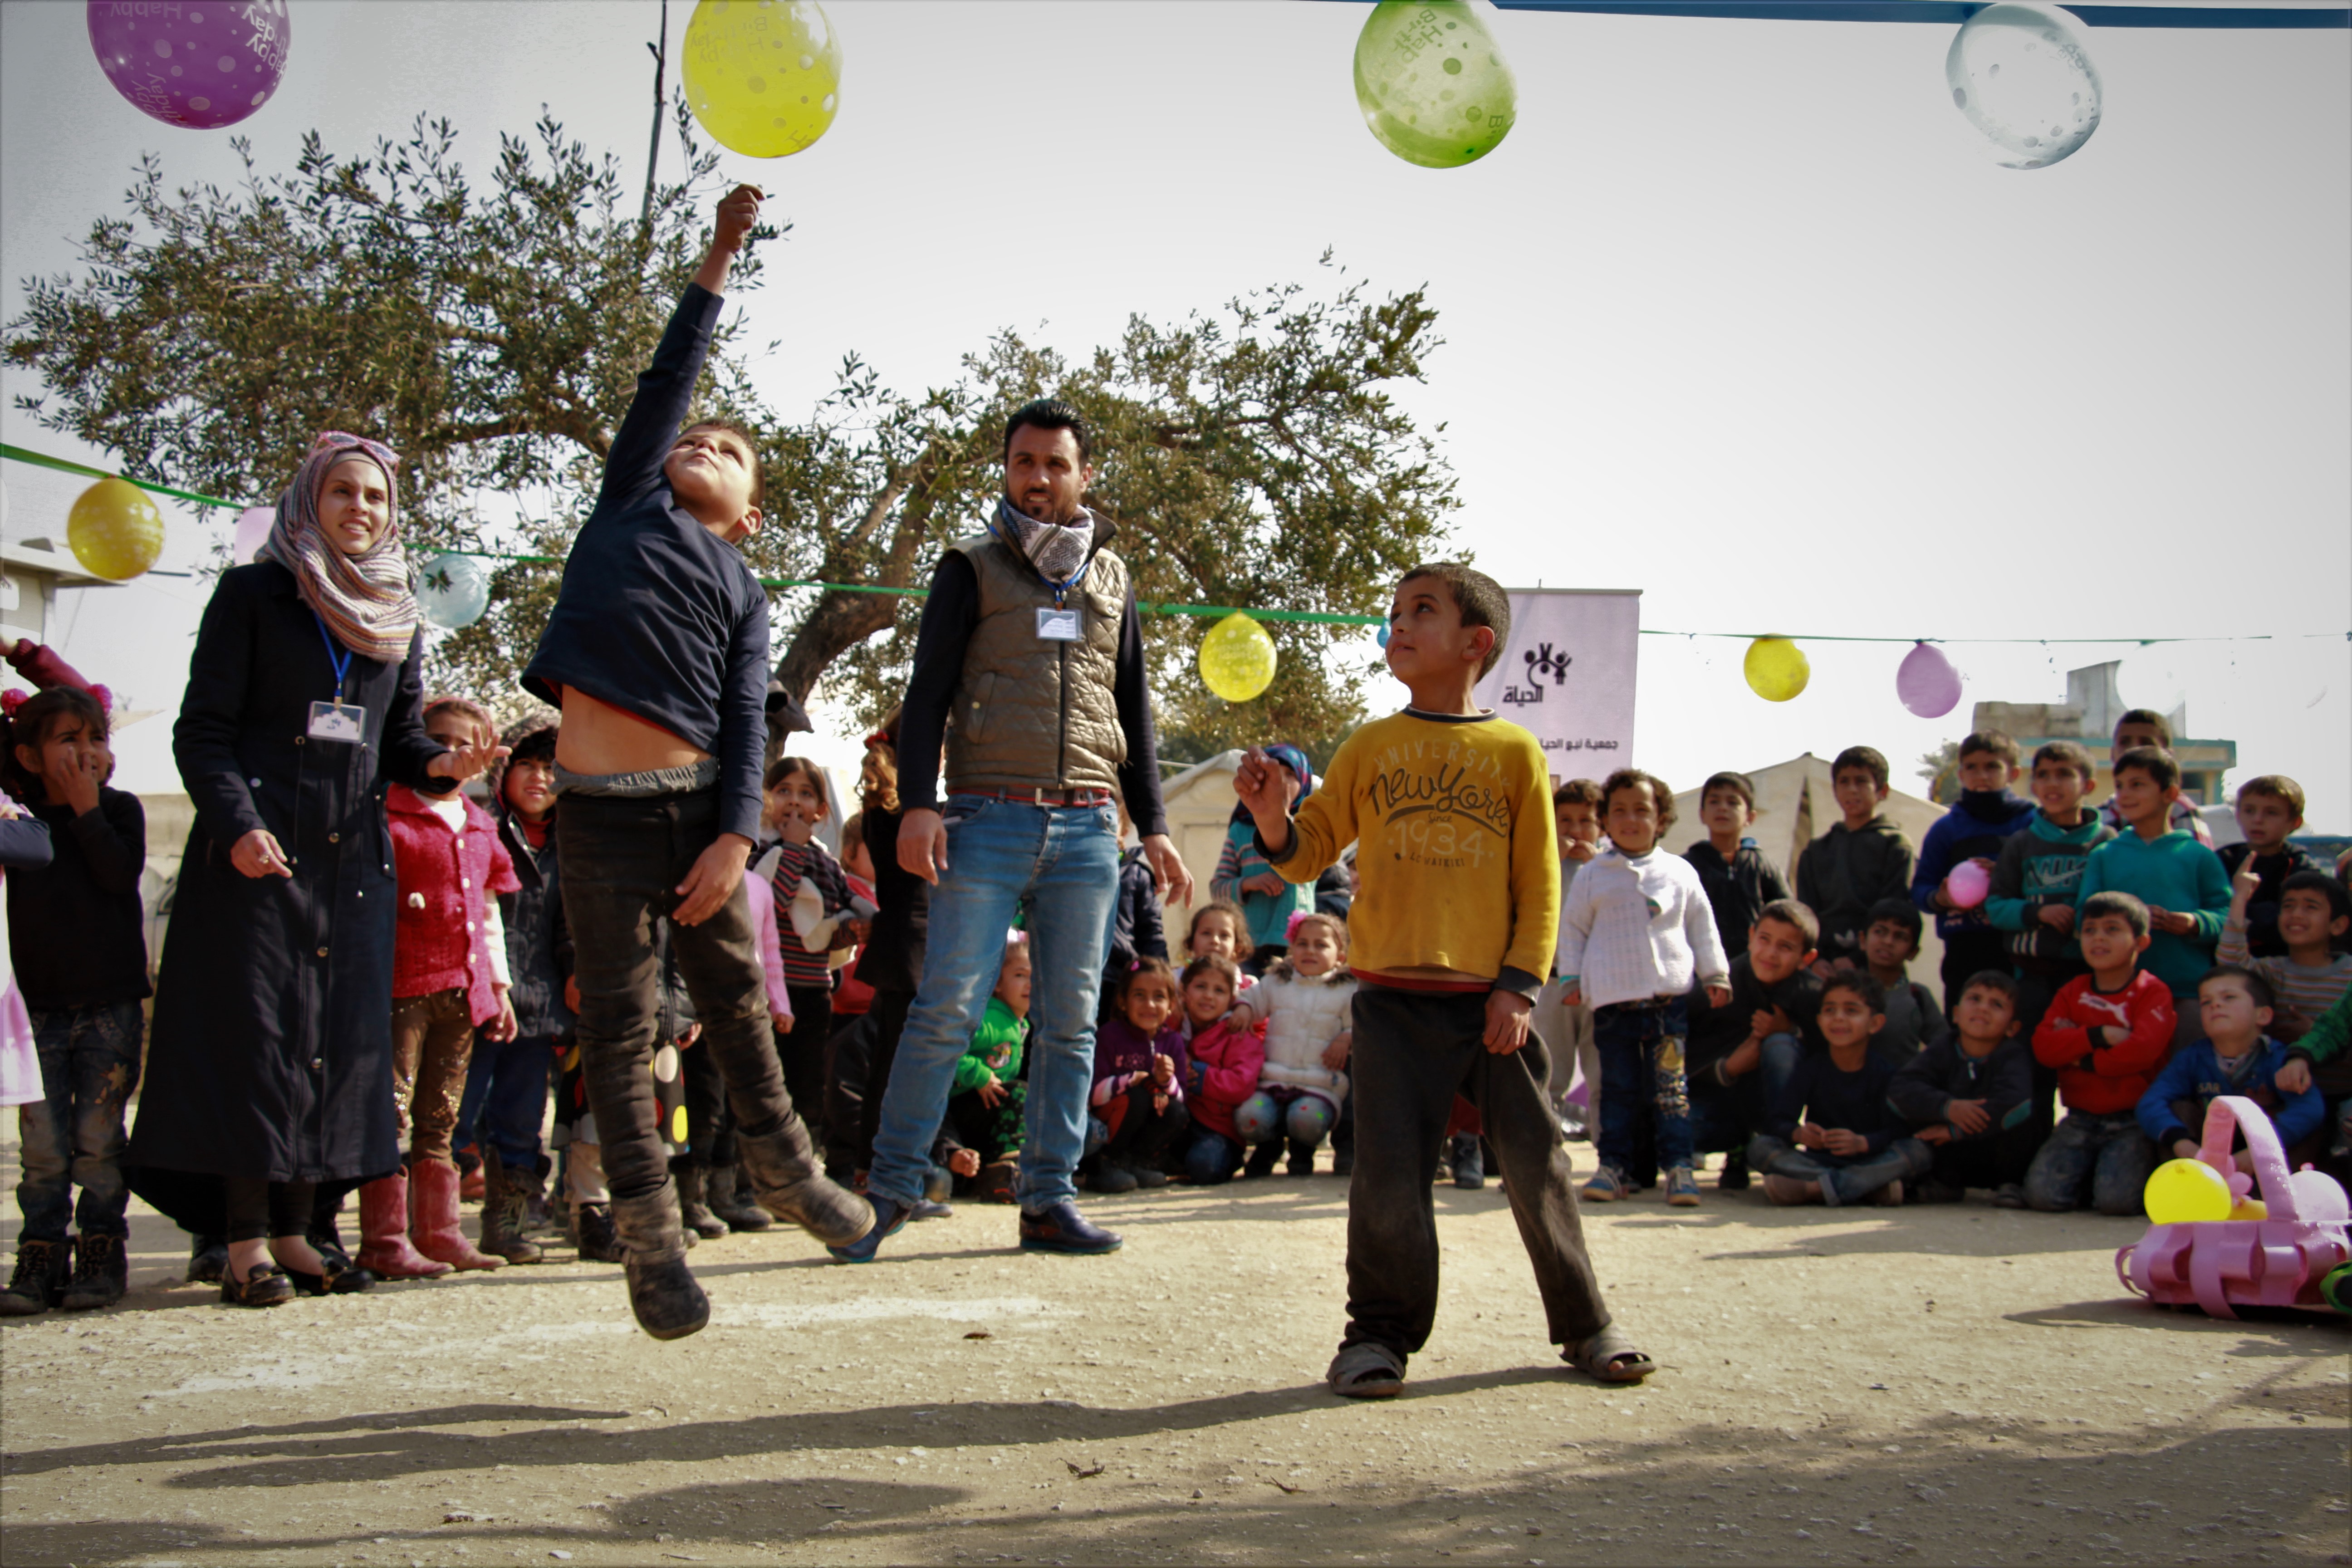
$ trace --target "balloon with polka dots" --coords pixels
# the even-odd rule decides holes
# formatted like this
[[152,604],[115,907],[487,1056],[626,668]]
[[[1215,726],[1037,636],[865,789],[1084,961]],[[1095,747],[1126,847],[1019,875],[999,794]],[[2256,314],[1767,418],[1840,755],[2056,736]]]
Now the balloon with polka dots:
[[287,0],[184,0],[180,4],[128,5],[110,0],[88,0],[87,26],[94,53],[110,84],[131,104],[156,120],[183,128],[211,130],[236,124],[254,113],[276,92],[282,76],[291,35]]
[[687,100],[700,125],[719,142],[739,154],[771,159],[798,153],[822,138],[833,123],[838,102],[843,58],[839,39],[817,0],[698,0],[685,36],[682,68]]

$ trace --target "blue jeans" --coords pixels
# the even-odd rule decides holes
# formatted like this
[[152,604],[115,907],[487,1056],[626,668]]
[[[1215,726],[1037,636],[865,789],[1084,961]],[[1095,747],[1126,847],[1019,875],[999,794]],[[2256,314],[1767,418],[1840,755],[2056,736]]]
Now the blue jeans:
[[1757,1173],[1819,1183],[1825,1205],[1849,1205],[1881,1191],[1895,1181],[1923,1177],[1933,1166],[1933,1155],[1927,1145],[1914,1138],[1897,1138],[1878,1153],[1845,1157],[1817,1149],[1803,1149],[1778,1137],[1759,1132],[1748,1144],[1748,1160]]
[[1195,1184],[1213,1184],[1229,1181],[1243,1163],[1245,1147],[1237,1141],[1200,1127],[1196,1124],[1192,1132],[1192,1141],[1184,1157],[1186,1179]]
[[540,1155],[540,1131],[548,1097],[554,1042],[544,1037],[520,1036],[510,1042],[498,1042],[477,1031],[457,1125],[456,1144],[474,1143],[485,1152],[495,1148],[504,1167],[520,1172],[533,1169]]
[[1594,1010],[1594,1037],[1601,1065],[1601,1098],[1599,1152],[1601,1164],[1623,1173],[1633,1165],[1638,1127],[1646,1109],[1654,1119],[1657,1163],[1670,1170],[1693,1164],[1693,1137],[1684,1066],[1686,1001],[1678,996],[1658,1002],[1607,1005]]
[[2103,1215],[2133,1215],[2142,1212],[2143,1190],[2158,1159],[2156,1148],[2129,1110],[2102,1115],[2071,1112],[2060,1121],[2029,1164],[2023,1183],[2029,1207],[2046,1212],[2063,1212],[2081,1206],[2084,1197]]
[[[129,1187],[120,1160],[127,1142],[124,1109],[140,1076],[142,1016],[139,1002],[30,1013],[46,1099],[19,1108],[22,1176],[16,1190],[26,1239],[64,1241],[71,1219],[84,1235],[126,1236]],[[70,1188],[77,1184],[82,1188],[77,1216]]]
[[958,794],[948,798],[942,815],[948,838],[948,867],[932,896],[924,973],[898,1044],[882,1101],[868,1181],[868,1193],[908,1206],[920,1195],[930,1149],[951,1094],[955,1068],[981,1024],[1003,963],[1006,933],[1025,900],[1033,964],[1026,1121],[1018,1194],[1021,1207],[1031,1214],[1075,1197],[1075,1174],[1086,1136],[1098,991],[1109,947],[1118,887],[1118,836],[1114,806],[1045,807]]

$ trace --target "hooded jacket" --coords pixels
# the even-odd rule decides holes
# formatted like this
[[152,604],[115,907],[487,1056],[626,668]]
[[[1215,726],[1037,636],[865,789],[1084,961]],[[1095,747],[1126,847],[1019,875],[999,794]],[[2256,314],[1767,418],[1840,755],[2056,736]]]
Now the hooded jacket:
[[1881,814],[1854,830],[1840,821],[1801,851],[1797,867],[1796,897],[1815,913],[1820,924],[1819,950],[1824,960],[1843,956],[1861,960],[1861,935],[1867,928],[1869,908],[1883,899],[1909,897],[1915,858],[1914,847],[1891,820]]
[[2033,804],[2005,788],[1998,791],[1963,791],[1958,801],[1928,829],[1919,852],[1909,891],[1914,903],[1935,917],[1938,935],[1995,930],[1984,908],[1938,910],[1935,895],[1953,868],[1976,857],[1997,861],[2009,841],[2039,816]]
[[2064,934],[2040,920],[2040,910],[2052,905],[2074,906],[2090,851],[2116,837],[2115,830],[2086,810],[2077,827],[2061,827],[2037,808],[2023,831],[2011,835],[2001,846],[1983,909],[1993,928],[2009,934],[2004,945],[2023,972],[2053,975],[2080,968],[2079,940],[2070,931]]

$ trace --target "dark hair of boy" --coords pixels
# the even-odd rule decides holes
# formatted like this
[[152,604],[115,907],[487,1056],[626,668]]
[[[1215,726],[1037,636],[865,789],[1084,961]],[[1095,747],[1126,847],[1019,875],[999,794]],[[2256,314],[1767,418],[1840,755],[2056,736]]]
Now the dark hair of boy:
[[1655,775],[1638,769],[1626,768],[1613,771],[1601,784],[1602,811],[1605,817],[1609,801],[1620,791],[1647,785],[1657,812],[1657,835],[1662,838],[1676,818],[1674,795],[1664,783]]
[[1748,811],[1755,811],[1755,788],[1752,781],[1748,775],[1737,772],[1726,771],[1717,773],[1706,779],[1701,789],[1700,798],[1703,803],[1708,794],[1718,789],[1730,790],[1736,794]]
[[1458,561],[1417,563],[1399,578],[1399,588],[1416,580],[1432,579],[1445,585],[1457,608],[1465,629],[1485,626],[1494,630],[1495,641],[1481,666],[1480,678],[1490,672],[1501,658],[1510,633],[1511,614],[1507,593],[1493,578]]
[[1599,811],[1604,804],[1601,784],[1591,779],[1572,779],[1562,783],[1553,794],[1552,802],[1555,811],[1565,805],[1579,804],[1590,805]]
[[2301,891],[2317,893],[2326,900],[2329,908],[2329,920],[2352,919],[2352,892],[2336,878],[2322,870],[2302,869],[2292,873],[2281,883],[2281,898],[2289,892]]
[[1184,966],[1180,975],[1180,986],[1187,988],[1199,976],[1204,973],[1216,973],[1223,978],[1230,992],[1238,992],[1240,981],[1240,970],[1233,961],[1218,954],[1194,958]]
[[1757,917],[1758,925],[1767,921],[1778,921],[1795,929],[1802,935],[1805,952],[1812,952],[1818,945],[1820,931],[1817,917],[1808,906],[1793,899],[1773,900],[1762,907]]
[[1890,898],[1878,900],[1869,908],[1864,929],[1882,923],[1893,923],[1906,931],[1911,942],[1914,957],[1917,953],[1923,936],[1924,920],[1920,910],[1910,900]]
[[551,761],[555,754],[559,731],[558,725],[551,724],[521,736],[511,743],[507,765],[528,761]]
[[1092,434],[1083,416],[1073,406],[1057,398],[1042,398],[1030,401],[1013,411],[1008,418],[1004,429],[1003,456],[1008,457],[1014,434],[1024,426],[1047,430],[1068,430],[1076,445],[1081,467],[1091,462]]
[[2021,752],[2017,742],[2005,732],[1995,729],[1970,732],[1959,744],[1957,755],[1961,758],[1979,753],[1990,753],[2000,759],[2007,766],[2017,767],[2021,763]]
[[763,505],[764,479],[759,439],[747,426],[732,418],[714,416],[692,421],[680,430],[677,440],[681,441],[698,431],[713,429],[731,433],[743,442],[750,454],[751,504],[756,509]]
[[1889,765],[1885,756],[1875,749],[1866,746],[1851,746],[1838,753],[1832,765],[1832,776],[1850,769],[1859,769],[1869,773],[1877,788],[1888,788]]
[[2131,709],[2122,714],[2116,722],[2116,729],[2119,731],[2126,726],[2152,728],[2157,733],[2161,746],[2168,749],[2173,743],[2173,735],[2168,721],[2162,715],[2152,710],[2143,709]]
[[20,704],[7,721],[8,745],[5,773],[21,789],[38,796],[39,773],[26,771],[16,754],[16,747],[24,746],[38,752],[57,721],[68,718],[80,721],[102,741],[110,733],[106,710],[91,693],[79,688],[61,685],[43,689]]
[[2151,746],[2131,748],[2115,760],[2113,773],[2118,776],[2127,770],[2137,770],[2145,773],[2159,790],[2179,786],[2181,775],[2179,764],[2169,751]]
[[1996,970],[1982,970],[1968,977],[1961,989],[1963,994],[1968,991],[1980,989],[1995,992],[2005,996],[2013,1012],[2020,999],[2021,988],[2015,978],[2007,973]]
[[824,814],[830,816],[832,808],[829,787],[824,771],[814,762],[804,757],[783,756],[769,765],[762,781],[763,792],[772,792],[795,773],[807,777]]
[[1821,996],[1824,1004],[1831,994],[1842,990],[1851,993],[1861,1000],[1869,1013],[1879,1016],[1885,1013],[1886,1005],[1885,992],[1880,983],[1864,969],[1836,971],[1822,984]]
[[1116,993],[1118,1004],[1123,1008],[1129,995],[1139,982],[1148,978],[1156,978],[1165,984],[1172,997],[1179,990],[1174,973],[1163,959],[1147,956],[1134,960],[1126,973],[1119,977]]
[[2151,924],[2147,904],[2136,896],[2120,891],[2107,890],[2094,894],[2084,902],[2079,913],[2078,929],[2097,918],[2123,918],[2136,937],[2150,934]]
[[2242,983],[2256,1007],[2276,1010],[2275,993],[2270,982],[2255,970],[2235,963],[2222,963],[2215,966],[2200,976],[2198,984],[2200,991],[2207,984],[2219,980],[2235,979]]
[[2288,807],[2293,816],[2298,820],[2304,817],[2305,811],[2305,795],[2301,784],[2286,775],[2267,774],[2249,779],[2240,786],[2235,798],[2241,801],[2249,795],[2264,795],[2280,801]]
[[2039,747],[2033,754],[2032,766],[2037,769],[2046,762],[2072,768],[2087,788],[2095,776],[2095,763],[2089,751],[2077,742],[2066,741],[2052,741]]

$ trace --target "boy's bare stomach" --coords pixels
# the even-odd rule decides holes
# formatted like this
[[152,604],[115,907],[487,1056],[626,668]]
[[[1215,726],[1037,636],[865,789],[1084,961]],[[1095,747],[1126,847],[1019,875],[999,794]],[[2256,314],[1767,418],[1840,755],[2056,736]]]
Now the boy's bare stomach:
[[598,775],[647,772],[693,765],[710,755],[673,733],[576,688],[565,687],[562,692],[562,721],[557,737],[556,760],[560,766],[575,774]]

